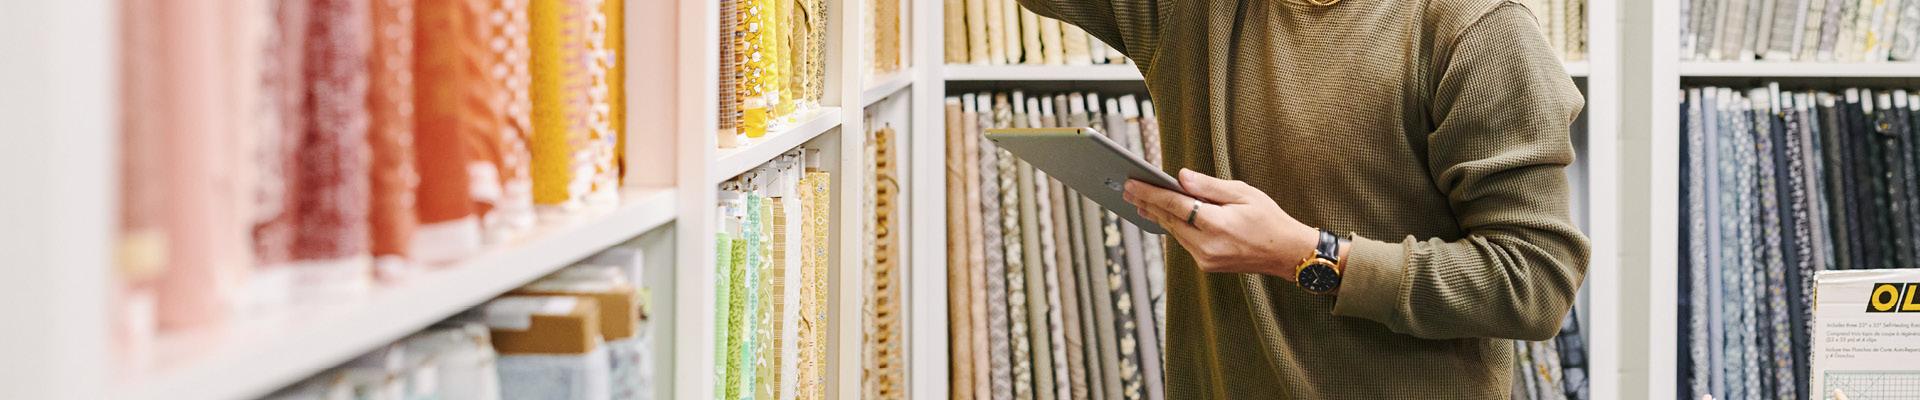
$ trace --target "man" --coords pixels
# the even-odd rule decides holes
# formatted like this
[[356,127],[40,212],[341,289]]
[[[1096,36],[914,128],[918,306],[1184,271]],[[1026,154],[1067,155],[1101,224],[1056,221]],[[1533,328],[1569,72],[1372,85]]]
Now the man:
[[1584,102],[1525,7],[1511,0],[1020,0],[1037,13],[1078,25],[1138,62],[1161,117],[1164,153],[1189,196],[1130,181],[1126,197],[1177,239],[1168,256],[1167,398],[1358,398],[1489,399],[1509,396],[1513,367],[1510,340],[1544,340],[1555,335],[1584,277],[1589,245],[1570,220],[1564,168],[1574,157],[1567,130]]

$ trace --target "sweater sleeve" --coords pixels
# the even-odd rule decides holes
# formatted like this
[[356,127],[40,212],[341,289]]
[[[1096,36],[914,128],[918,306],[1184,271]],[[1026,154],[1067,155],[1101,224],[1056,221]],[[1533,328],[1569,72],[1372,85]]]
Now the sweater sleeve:
[[1060,20],[1078,27],[1121,52],[1141,65],[1144,70],[1157,46],[1162,14],[1170,8],[1174,0],[1018,0],[1018,3],[1041,16]]
[[1427,162],[1435,188],[1445,193],[1463,236],[1456,240],[1407,237],[1395,243],[1356,236],[1346,258],[1345,280],[1333,313],[1378,321],[1398,333],[1433,339],[1476,337],[1543,340],[1554,337],[1584,278],[1589,250],[1587,240],[1569,220],[1569,188],[1564,169],[1574,158],[1568,130],[1584,101],[1524,7],[1509,2],[1490,11],[1464,29],[1439,65],[1429,111],[1435,126],[1427,138]]

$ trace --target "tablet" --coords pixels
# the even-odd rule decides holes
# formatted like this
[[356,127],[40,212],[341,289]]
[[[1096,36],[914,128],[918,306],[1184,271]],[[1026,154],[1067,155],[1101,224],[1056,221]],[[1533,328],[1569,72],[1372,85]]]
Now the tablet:
[[1133,179],[1174,191],[1184,193],[1174,178],[1091,128],[1011,128],[1007,129],[987,129],[986,138],[1021,159],[1144,230],[1156,234],[1166,234],[1165,229],[1152,221],[1140,216],[1135,207],[1123,200],[1122,193],[1126,180]]

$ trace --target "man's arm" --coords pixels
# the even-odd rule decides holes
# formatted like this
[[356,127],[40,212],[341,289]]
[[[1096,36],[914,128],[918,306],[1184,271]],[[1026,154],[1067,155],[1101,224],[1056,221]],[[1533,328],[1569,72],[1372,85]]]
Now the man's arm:
[[1428,138],[1429,168],[1436,186],[1446,194],[1466,237],[1451,241],[1408,237],[1394,243],[1357,236],[1346,256],[1345,278],[1334,313],[1382,322],[1396,332],[1427,338],[1493,337],[1543,341],[1555,335],[1584,278],[1589,252],[1587,240],[1575,227],[1569,217],[1569,189],[1563,168],[1574,160],[1568,130],[1583,101],[1555,54],[1536,30],[1529,11],[1510,2],[1487,13],[1460,33],[1441,73],[1430,112],[1437,125]]
[[1141,65],[1141,69],[1145,72],[1157,46],[1163,13],[1171,9],[1173,0],[1018,0],[1019,4],[1041,16],[1057,19],[1076,26],[1120,51]]

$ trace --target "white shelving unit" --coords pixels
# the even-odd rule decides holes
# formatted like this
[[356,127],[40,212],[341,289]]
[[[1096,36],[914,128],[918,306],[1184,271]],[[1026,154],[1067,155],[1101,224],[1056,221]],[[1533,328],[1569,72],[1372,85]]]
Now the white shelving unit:
[[[116,122],[115,60],[119,44],[115,0],[79,0],[9,5],[0,16],[0,51],[31,59],[0,64],[1,112],[16,128],[51,134],[0,134],[0,174],[10,182],[42,188],[1,199],[8,228],[0,231],[0,247],[17,268],[0,268],[0,314],[23,327],[0,332],[0,398],[246,399],[266,394],[400,338],[617,243],[637,238],[647,255],[658,308],[654,313],[657,398],[713,398],[714,227],[717,185],[798,147],[822,150],[823,168],[833,173],[830,277],[828,385],[829,398],[859,398],[861,373],[861,234],[865,140],[864,111],[884,98],[901,98],[937,70],[914,68],[922,49],[938,49],[903,41],[906,64],[899,72],[862,82],[862,53],[870,52],[853,25],[866,10],[856,1],[828,0],[827,76],[822,104],[774,132],[733,149],[717,149],[718,0],[626,1],[627,180],[621,203],[613,209],[543,223],[525,238],[499,245],[401,283],[379,285],[371,295],[347,303],[296,309],[204,328],[162,334],[147,366],[125,367],[108,349],[107,305],[117,209]],[[898,126],[903,165],[919,156],[908,154],[915,126]],[[907,27],[924,11],[901,0]],[[923,257],[940,253],[906,248],[902,253]],[[902,205],[909,213],[940,209]],[[920,193],[902,191],[912,201],[922,201]]]
[[155,350],[155,372],[118,386],[111,399],[254,398],[409,334],[565,266],[672,221],[676,200],[672,189],[628,191],[626,203],[604,215],[544,227],[516,243],[496,247],[452,265],[443,266],[398,285],[382,287],[369,296],[344,304],[319,305],[294,309],[269,317],[166,335]]
[[1634,28],[1620,32],[1622,83],[1618,169],[1621,181],[1635,184],[1619,186],[1618,206],[1637,212],[1619,215],[1620,235],[1616,237],[1619,246],[1621,286],[1627,289],[1618,299],[1621,316],[1617,324],[1621,379],[1616,398],[1671,398],[1677,393],[1679,348],[1673,337],[1678,333],[1677,284],[1678,258],[1673,256],[1679,239],[1679,168],[1682,155],[1680,151],[1679,110],[1683,80],[1725,82],[1724,78],[1747,79],[1757,82],[1771,79],[1829,87],[1843,87],[1852,82],[1869,84],[1891,82],[1920,83],[1920,63],[1904,62],[1848,63],[1799,62],[1682,62],[1679,50],[1680,17],[1679,2],[1663,0],[1621,0],[1620,24]]

